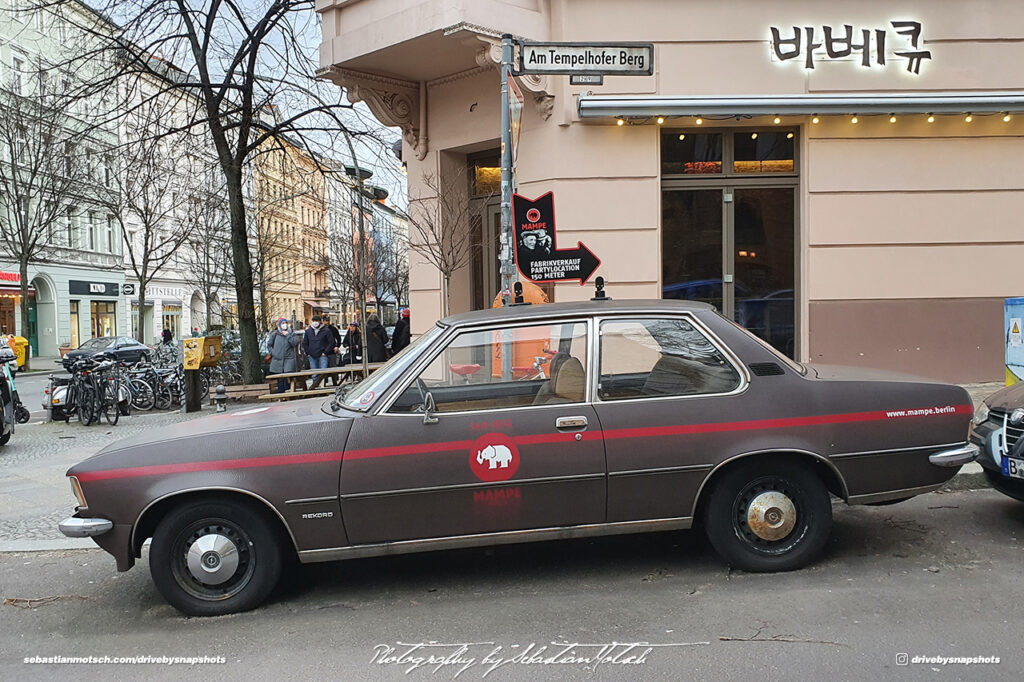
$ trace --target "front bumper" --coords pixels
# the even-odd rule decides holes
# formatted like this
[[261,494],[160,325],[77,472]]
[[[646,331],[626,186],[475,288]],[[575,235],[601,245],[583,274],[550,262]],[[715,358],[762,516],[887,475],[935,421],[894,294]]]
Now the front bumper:
[[934,465],[946,467],[958,467],[976,460],[979,454],[979,446],[973,443],[968,443],[959,447],[934,453],[929,456],[929,462]]
[[59,530],[67,537],[77,538],[94,537],[109,532],[114,526],[113,522],[107,519],[99,518],[81,518],[76,516],[67,518],[58,524]]

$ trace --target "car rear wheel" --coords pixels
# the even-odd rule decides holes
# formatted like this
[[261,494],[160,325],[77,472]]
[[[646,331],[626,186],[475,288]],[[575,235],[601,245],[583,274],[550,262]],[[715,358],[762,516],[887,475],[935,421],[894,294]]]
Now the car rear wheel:
[[728,470],[714,483],[705,511],[705,528],[709,541],[719,555],[735,568],[753,572],[768,572],[793,570],[807,565],[819,555],[828,538],[832,524],[831,501],[826,486],[811,470],[795,463],[781,461],[767,462],[751,460],[737,465]]
[[275,529],[262,513],[246,505],[224,502],[193,502],[169,512],[155,529],[149,558],[151,574],[158,590],[171,605],[187,615],[200,616],[218,615],[248,610],[257,606],[273,591],[281,572],[281,549]]

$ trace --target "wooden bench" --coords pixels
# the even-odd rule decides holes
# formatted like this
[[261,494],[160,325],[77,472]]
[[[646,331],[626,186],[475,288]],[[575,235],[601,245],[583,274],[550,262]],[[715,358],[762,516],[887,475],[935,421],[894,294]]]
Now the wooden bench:
[[320,389],[301,390],[299,391],[291,390],[281,393],[269,393],[258,396],[258,400],[284,400],[301,399],[326,396],[334,393],[336,389],[332,388],[318,388]]
[[[358,379],[357,375],[361,375],[363,368],[361,364],[356,364],[323,369],[307,370],[267,375],[265,379],[269,382],[280,379],[285,379],[290,383],[291,389],[284,392],[273,392],[273,383],[268,384],[270,392],[259,396],[258,400],[285,400],[306,397],[312,397],[332,393],[336,388],[319,388],[326,378],[336,378],[341,380],[335,385]],[[367,368],[370,373],[382,367],[385,363],[370,363]],[[307,388],[307,380],[317,377]]]

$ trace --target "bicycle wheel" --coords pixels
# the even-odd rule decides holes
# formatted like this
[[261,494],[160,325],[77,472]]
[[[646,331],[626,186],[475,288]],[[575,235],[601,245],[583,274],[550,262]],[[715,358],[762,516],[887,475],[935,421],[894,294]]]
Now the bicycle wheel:
[[118,389],[118,384],[116,380],[106,380],[103,386],[102,395],[100,396],[102,413],[107,422],[112,426],[117,424],[120,415]]
[[77,413],[79,421],[86,426],[90,426],[99,416],[95,414],[95,390],[91,384],[83,384],[80,388],[77,394]]
[[151,387],[155,387],[154,400],[154,404],[157,409],[164,410],[171,408],[172,399],[172,395],[169,387],[163,381],[159,376]]
[[132,377],[128,381],[128,386],[132,397],[131,402],[132,406],[138,410],[147,411],[151,410],[155,406],[156,400],[155,392],[150,384],[140,378]]

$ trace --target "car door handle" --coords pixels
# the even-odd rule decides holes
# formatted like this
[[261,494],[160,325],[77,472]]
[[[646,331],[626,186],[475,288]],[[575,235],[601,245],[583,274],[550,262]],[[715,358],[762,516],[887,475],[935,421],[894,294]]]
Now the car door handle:
[[577,428],[586,427],[588,424],[588,419],[584,416],[575,416],[571,417],[560,417],[556,419],[555,425],[557,429]]

